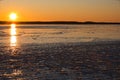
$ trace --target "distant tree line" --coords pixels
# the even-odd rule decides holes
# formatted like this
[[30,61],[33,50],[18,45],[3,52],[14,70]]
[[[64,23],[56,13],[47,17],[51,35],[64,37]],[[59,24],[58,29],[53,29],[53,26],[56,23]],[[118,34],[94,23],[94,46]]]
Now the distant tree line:
[[9,24],[13,23],[20,24],[120,24],[120,22],[96,22],[88,21],[84,22],[72,21],[20,21],[16,22],[4,21],[0,21],[0,24]]

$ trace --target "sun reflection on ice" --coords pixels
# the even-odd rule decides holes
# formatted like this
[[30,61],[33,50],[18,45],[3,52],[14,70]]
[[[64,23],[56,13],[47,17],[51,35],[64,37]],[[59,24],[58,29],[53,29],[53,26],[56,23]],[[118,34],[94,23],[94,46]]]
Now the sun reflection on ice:
[[18,42],[16,40],[16,36],[11,36],[11,46],[16,46],[16,42]]
[[11,30],[10,28],[11,31],[10,36],[11,34],[10,42],[10,46],[16,46],[17,41],[16,34],[16,25],[15,24],[11,24]]
[[15,24],[11,24],[11,36],[15,36],[16,34],[16,25]]

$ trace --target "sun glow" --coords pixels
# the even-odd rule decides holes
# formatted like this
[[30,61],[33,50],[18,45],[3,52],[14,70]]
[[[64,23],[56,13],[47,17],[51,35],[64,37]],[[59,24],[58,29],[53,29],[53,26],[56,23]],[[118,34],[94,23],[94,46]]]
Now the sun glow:
[[15,21],[17,17],[17,14],[15,13],[11,13],[9,16],[10,20]]

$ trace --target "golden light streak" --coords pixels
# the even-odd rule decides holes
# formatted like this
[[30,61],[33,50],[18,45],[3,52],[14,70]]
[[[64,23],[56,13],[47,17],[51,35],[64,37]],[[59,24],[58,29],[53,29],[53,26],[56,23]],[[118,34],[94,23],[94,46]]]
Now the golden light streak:
[[15,24],[11,24],[11,37],[10,42],[10,46],[16,46],[17,41],[16,34],[16,25]]

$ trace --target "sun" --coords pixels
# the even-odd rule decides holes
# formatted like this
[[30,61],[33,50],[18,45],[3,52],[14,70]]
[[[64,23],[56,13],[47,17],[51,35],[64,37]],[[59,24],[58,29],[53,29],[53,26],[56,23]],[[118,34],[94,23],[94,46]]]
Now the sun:
[[9,18],[11,19],[9,20],[15,21],[17,17],[17,14],[15,13],[10,13]]

